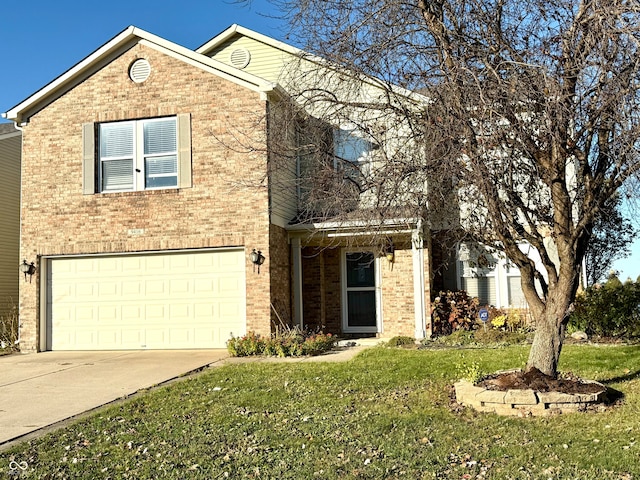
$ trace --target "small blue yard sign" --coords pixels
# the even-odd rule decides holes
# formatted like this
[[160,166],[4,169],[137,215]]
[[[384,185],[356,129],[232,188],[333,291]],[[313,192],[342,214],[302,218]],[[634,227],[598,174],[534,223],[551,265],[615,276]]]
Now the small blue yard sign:
[[483,308],[479,310],[479,317],[482,322],[487,322],[489,319],[489,312],[488,310]]

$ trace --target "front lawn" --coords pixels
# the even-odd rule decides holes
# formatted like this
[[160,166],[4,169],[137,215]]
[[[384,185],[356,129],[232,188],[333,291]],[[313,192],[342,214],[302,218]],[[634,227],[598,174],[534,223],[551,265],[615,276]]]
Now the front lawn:
[[20,478],[169,479],[267,478],[272,479],[367,479],[371,478],[444,479],[631,479],[640,477],[640,346],[595,347],[591,346],[566,346],[560,369],[603,382],[626,395],[622,404],[600,412],[571,414],[548,418],[506,418],[459,408],[451,403],[451,384],[469,364],[487,372],[524,365],[529,347],[521,346],[499,349],[459,349],[417,350],[370,348],[348,363],[251,363],[223,366],[156,390],[0,454],[0,479],[8,476],[10,461],[26,462],[28,469],[20,472]]

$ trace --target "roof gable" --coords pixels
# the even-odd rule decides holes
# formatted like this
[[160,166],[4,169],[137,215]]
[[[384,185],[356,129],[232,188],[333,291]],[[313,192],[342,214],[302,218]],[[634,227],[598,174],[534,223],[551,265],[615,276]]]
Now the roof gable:
[[127,50],[139,43],[159,51],[249,89],[257,92],[266,93],[275,89],[275,84],[227,65],[133,26],[130,26],[119,34],[61,75],[1,116],[20,124],[28,121],[29,117],[77,85]]
[[264,44],[292,55],[300,55],[304,53],[302,50],[285,43],[236,24],[234,24],[195,50],[198,53],[205,55],[210,55],[212,51],[218,48],[225,42],[238,35],[249,37]]
[[[338,72],[345,78],[350,78],[381,91],[391,90],[393,93],[420,103],[428,102],[427,98],[420,94],[396,85],[391,85],[376,78],[350,72],[343,66],[285,43],[236,24],[234,24],[198,48],[196,52],[210,57],[231,66],[230,56],[236,48],[244,48],[255,47],[260,57],[255,68],[251,66],[243,70],[270,81],[284,85],[289,80],[282,78],[292,73],[291,62],[297,60],[303,62],[296,65],[303,67],[301,71],[311,71],[315,69]],[[294,70],[299,67],[293,66]]]

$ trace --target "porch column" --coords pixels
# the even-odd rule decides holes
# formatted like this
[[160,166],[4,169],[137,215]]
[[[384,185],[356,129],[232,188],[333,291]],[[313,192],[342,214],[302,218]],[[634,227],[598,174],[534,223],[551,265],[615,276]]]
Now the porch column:
[[302,266],[301,243],[300,238],[293,237],[291,241],[293,274],[293,303],[294,321],[295,325],[303,329],[303,308],[302,285]]
[[422,339],[426,337],[426,317],[425,286],[424,257],[424,240],[422,230],[422,223],[418,222],[416,229],[412,233],[412,249],[413,271],[414,301],[415,330],[414,335],[416,339]]

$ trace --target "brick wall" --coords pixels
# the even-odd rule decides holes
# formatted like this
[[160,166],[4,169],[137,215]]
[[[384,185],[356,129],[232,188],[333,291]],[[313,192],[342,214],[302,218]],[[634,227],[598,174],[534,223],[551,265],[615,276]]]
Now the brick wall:
[[[303,260],[303,298],[305,326],[312,328],[323,327],[325,331],[338,334],[342,333],[342,309],[341,262],[342,248],[305,247],[302,252]],[[381,296],[383,321],[381,335],[387,338],[400,335],[415,336],[414,270],[412,246],[408,241],[396,247],[394,264],[390,264],[386,258],[380,258],[379,263],[381,282]],[[425,299],[426,333],[428,337],[431,331],[430,310],[429,252],[427,244],[423,250],[424,256],[423,270],[425,286],[424,299]]]
[[303,314],[305,326],[311,329],[320,329],[329,333],[338,334],[342,332],[341,309],[341,296],[340,255],[341,250],[337,248],[307,247],[302,250],[303,290]]
[[271,225],[270,244],[269,250],[271,255],[268,260],[270,269],[271,310],[271,321],[273,326],[293,326],[291,299],[291,258],[288,240],[288,235],[285,229],[275,225]]
[[[266,166],[266,154],[264,148],[264,117],[266,104],[256,93],[142,45],[136,45],[32,117],[24,129],[21,258],[40,261],[40,256],[94,253],[129,252],[235,246],[246,246],[247,290],[247,328],[264,334],[270,331],[270,268],[275,267],[285,269],[280,250],[261,269],[261,275],[253,274],[249,254],[252,248],[260,248],[269,260],[275,243],[269,241],[269,218],[267,189],[254,187],[262,181]],[[83,123],[145,118],[182,113],[191,113],[193,188],[87,195],[82,194],[82,127]],[[20,295],[22,350],[29,351],[38,349],[40,290],[39,269],[31,284],[22,282]],[[145,57],[151,63],[152,73],[148,80],[138,85],[128,79],[128,67],[138,57]],[[277,291],[286,289],[286,282],[282,282]],[[248,153],[248,146],[259,147]]]
[[383,328],[383,337],[391,337],[401,335],[413,337],[415,333],[414,279],[412,250],[409,245],[409,249],[396,249],[394,263],[389,263],[385,257],[380,260],[382,283],[382,304],[384,321]]
[[337,248],[330,248],[323,251],[325,266],[325,322],[328,332],[340,332],[342,328],[342,304],[341,269],[341,249]]
[[[325,281],[324,268],[324,259],[321,251],[311,247],[307,247],[302,250],[302,286],[303,308],[303,321],[306,328],[315,329],[324,327],[325,323],[325,294],[324,285]],[[330,333],[339,333],[339,330],[335,330]]]

